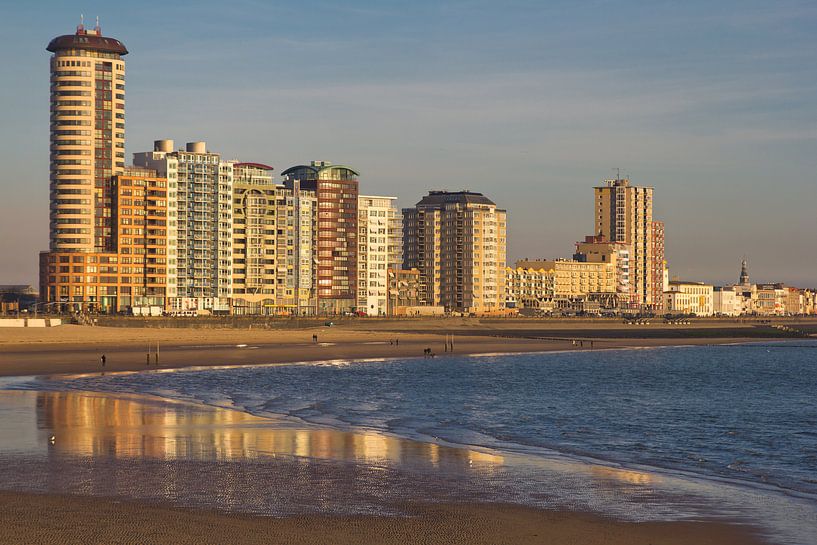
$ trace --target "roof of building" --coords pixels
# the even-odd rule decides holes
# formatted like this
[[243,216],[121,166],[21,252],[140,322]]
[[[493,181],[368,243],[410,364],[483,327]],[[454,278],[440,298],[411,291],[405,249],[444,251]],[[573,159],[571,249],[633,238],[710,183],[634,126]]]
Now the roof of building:
[[38,292],[36,288],[30,285],[0,285],[0,294],[23,294],[36,295]]
[[349,166],[332,164],[327,162],[314,162],[309,165],[297,165],[284,170],[281,174],[285,176],[292,174],[300,170],[306,170],[314,173],[316,178],[318,173],[325,170],[336,169],[344,169],[349,171],[356,176],[360,176],[359,172]]
[[274,167],[265,164],[253,162],[238,162],[233,165],[236,167],[242,167],[240,166],[258,168],[258,169],[270,171],[274,170]]
[[464,190],[455,192],[443,191],[430,191],[428,195],[423,197],[417,204],[417,206],[429,206],[450,203],[482,204],[495,206],[495,203],[486,197],[481,193]]
[[78,34],[65,35],[54,38],[49,43],[46,49],[51,52],[55,52],[68,49],[76,49],[100,51],[122,55],[128,54],[128,51],[122,42],[116,39],[97,35],[84,33],[76,33]]

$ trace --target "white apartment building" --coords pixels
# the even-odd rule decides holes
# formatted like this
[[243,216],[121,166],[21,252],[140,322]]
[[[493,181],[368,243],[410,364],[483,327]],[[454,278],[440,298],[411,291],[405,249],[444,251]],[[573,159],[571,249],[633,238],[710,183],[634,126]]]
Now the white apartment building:
[[170,311],[193,310],[204,310],[221,313],[229,313],[232,294],[232,277],[233,259],[232,252],[233,222],[232,207],[233,163],[222,162],[220,154],[207,151],[205,142],[189,142],[184,149],[173,151],[173,140],[156,140],[153,152],[134,153],[134,165],[155,170],[168,179],[168,306]]
[[668,291],[664,292],[665,302],[665,312],[672,314],[693,314],[699,316],[711,316],[713,313],[713,286],[702,283],[692,282],[670,281]]
[[732,287],[715,287],[713,293],[713,314],[720,316],[738,316],[744,313],[744,305],[743,298]]
[[358,242],[359,246],[358,257],[358,275],[357,310],[371,316],[385,316],[388,312],[388,269],[400,263],[402,250],[402,217],[396,206],[396,197],[360,195],[358,199]]

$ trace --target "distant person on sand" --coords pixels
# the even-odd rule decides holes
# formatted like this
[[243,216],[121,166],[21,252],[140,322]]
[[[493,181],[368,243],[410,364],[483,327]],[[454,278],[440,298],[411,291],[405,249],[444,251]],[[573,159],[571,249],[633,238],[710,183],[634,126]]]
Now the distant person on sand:
[[104,353],[100,358],[102,367],[105,367],[106,363],[106,357]]
[[313,343],[317,343],[318,342],[318,338],[317,334],[313,334],[312,339],[313,339]]
[[146,365],[149,366],[150,362],[150,352],[148,352],[146,356]]

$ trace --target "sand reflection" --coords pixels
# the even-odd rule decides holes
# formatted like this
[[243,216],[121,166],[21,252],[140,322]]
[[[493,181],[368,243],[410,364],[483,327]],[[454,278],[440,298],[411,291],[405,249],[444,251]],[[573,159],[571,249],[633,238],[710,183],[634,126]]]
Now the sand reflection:
[[170,460],[225,461],[280,457],[299,457],[360,462],[370,464],[476,468],[486,470],[504,463],[502,456],[467,449],[447,448],[435,444],[406,440],[372,432],[347,432],[316,428],[298,428],[288,423],[276,422],[237,411],[143,397],[76,392],[36,392],[37,425],[43,438],[54,436],[53,444],[47,445],[49,452],[79,456]]

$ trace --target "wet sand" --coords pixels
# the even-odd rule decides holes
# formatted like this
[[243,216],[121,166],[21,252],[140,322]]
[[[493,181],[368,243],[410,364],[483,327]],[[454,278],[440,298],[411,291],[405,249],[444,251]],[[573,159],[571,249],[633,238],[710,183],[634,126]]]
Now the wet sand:
[[252,517],[129,502],[113,502],[108,499],[55,495],[0,493],[0,525],[3,529],[2,542],[7,543],[40,543],[207,544],[239,543],[252,544],[284,543],[289,544],[384,545],[427,544],[517,545],[536,544],[567,545],[627,545],[640,544],[663,545],[751,545],[759,542],[746,533],[722,524],[677,522],[669,523],[623,523],[583,514],[545,511],[509,505],[407,505],[408,516],[298,516],[282,518]]
[[[367,324],[354,326],[272,330],[258,329],[196,329],[97,327],[69,325],[52,328],[0,329],[0,376],[33,375],[101,371],[101,354],[106,356],[106,370],[115,371],[148,369],[147,356],[150,351],[150,367],[156,367],[156,344],[159,348],[159,368],[201,366],[262,364],[343,359],[422,357],[425,348],[431,348],[437,357],[446,357],[446,338],[453,338],[453,354],[519,353],[569,350],[627,348],[704,344],[721,344],[764,340],[748,336],[678,336],[676,329],[653,327],[652,332],[667,331],[654,338],[627,338],[625,334],[633,329],[622,328],[621,337],[600,337],[601,330],[591,328],[559,334],[549,331],[547,338],[535,330],[468,327],[452,328],[453,335],[384,330],[363,329]],[[318,335],[318,343],[313,342],[312,335]]]
[[[504,472],[518,470],[518,461],[488,452],[442,446],[362,431],[345,432],[281,422],[236,411],[144,396],[73,392],[0,391],[0,541],[7,543],[156,543],[431,544],[555,544],[750,545],[764,543],[750,527],[718,522],[627,522],[553,504],[546,509],[509,504],[501,492]],[[574,484],[620,502],[660,501],[661,476],[646,473],[577,463],[534,461],[535,466],[523,469],[522,478],[527,482],[547,472],[569,476],[565,483],[541,487],[540,493],[559,493],[554,489]],[[695,496],[682,490],[686,503]]]

